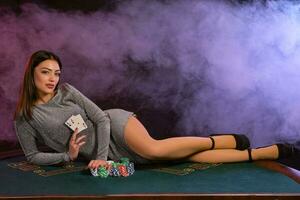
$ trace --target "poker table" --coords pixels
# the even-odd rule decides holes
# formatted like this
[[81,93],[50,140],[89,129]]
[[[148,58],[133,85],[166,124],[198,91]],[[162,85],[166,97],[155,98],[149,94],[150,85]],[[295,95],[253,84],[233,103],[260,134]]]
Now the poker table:
[[[41,166],[29,164],[23,155],[12,156],[0,159],[0,198],[16,198],[29,199],[33,198],[58,199],[85,199],[90,198],[113,199],[163,199],[171,197],[175,199],[205,199],[295,199],[300,196],[300,187],[299,180],[291,178],[291,173],[282,173],[277,170],[272,170],[258,162],[248,163],[249,162],[228,164],[220,163],[216,164],[198,163],[173,163],[150,165],[136,165],[134,174],[127,177],[112,177],[102,178],[92,176],[90,172],[86,167],[86,163],[82,162],[75,162],[54,166]],[[278,168],[286,168],[280,164],[275,164]],[[298,173],[298,169],[293,172]]]

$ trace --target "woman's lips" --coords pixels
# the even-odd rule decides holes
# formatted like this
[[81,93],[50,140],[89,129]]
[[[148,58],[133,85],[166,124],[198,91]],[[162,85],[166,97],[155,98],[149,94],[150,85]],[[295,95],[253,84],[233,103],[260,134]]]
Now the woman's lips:
[[54,88],[54,85],[50,84],[46,84],[47,88],[52,89]]

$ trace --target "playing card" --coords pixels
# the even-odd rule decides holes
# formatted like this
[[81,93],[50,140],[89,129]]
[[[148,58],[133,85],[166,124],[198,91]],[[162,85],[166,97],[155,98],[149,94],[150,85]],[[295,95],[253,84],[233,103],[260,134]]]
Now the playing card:
[[76,127],[75,124],[74,117],[76,116],[72,115],[65,123],[70,129],[74,131]]
[[80,114],[76,115],[72,115],[65,123],[68,127],[74,131],[75,131],[76,128],[78,128],[78,133],[87,128],[87,126]]
[[79,113],[78,115],[77,115],[73,118],[75,123],[75,127],[79,128],[78,129],[78,132],[80,132],[85,129],[87,128],[87,126],[82,117]]

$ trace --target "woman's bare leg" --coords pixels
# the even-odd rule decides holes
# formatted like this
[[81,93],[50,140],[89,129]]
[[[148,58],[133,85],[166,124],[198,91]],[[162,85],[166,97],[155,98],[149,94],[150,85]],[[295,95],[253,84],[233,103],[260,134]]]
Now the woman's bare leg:
[[[156,140],[151,137],[143,125],[134,117],[130,117],[127,124],[125,128],[125,140],[128,146],[135,152],[143,157],[148,159],[163,160],[168,160],[181,159],[191,155],[198,152],[210,149],[212,146],[212,142],[210,138],[204,137],[176,137],[160,140]],[[226,135],[222,136],[214,136],[215,144],[215,148],[235,148],[236,144],[234,137],[231,135]]]
[[[197,153],[187,158],[187,160],[195,162],[216,163],[218,163],[223,162],[221,163],[230,162],[237,162],[248,161],[249,159],[249,155],[247,150],[239,151],[241,150],[229,149],[217,149],[215,150],[209,150]],[[265,147],[251,150],[252,159],[255,160],[259,160],[266,159],[273,160],[278,158],[278,149],[276,145],[272,145],[272,146]]]

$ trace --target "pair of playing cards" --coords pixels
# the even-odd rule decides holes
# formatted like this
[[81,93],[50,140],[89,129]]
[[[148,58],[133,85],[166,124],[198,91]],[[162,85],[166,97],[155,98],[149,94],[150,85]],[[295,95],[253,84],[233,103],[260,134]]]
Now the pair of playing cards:
[[76,128],[78,128],[78,133],[87,128],[87,126],[82,117],[79,113],[78,115],[72,115],[65,123],[68,127],[74,131],[75,131]]

